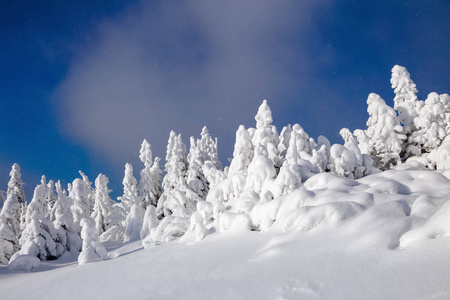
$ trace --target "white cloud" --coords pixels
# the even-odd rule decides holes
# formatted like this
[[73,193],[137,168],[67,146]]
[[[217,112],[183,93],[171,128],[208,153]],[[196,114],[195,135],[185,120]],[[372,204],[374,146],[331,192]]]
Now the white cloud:
[[309,3],[294,1],[191,1],[179,2],[165,1],[158,4],[149,4],[144,1],[129,12],[115,19],[104,23],[98,30],[98,39],[84,46],[84,53],[77,53],[68,74],[55,93],[62,131],[100,156],[106,157],[116,169],[122,168],[125,161],[136,162],[140,143],[144,137],[149,140],[156,155],[164,157],[166,144],[170,130],[180,132],[187,144],[190,135],[199,135],[202,126],[207,125],[213,136],[218,136],[222,156],[231,155],[235,131],[241,123],[253,125],[253,117],[260,102],[266,98],[273,104],[281,105],[283,97],[305,82],[295,82],[292,78],[292,69],[296,67],[296,79],[307,77],[311,69],[306,56],[299,52],[306,41],[302,34],[320,0]]

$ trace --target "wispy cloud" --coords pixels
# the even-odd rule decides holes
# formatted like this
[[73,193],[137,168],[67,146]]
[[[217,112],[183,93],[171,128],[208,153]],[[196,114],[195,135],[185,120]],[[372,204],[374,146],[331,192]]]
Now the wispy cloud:
[[[186,143],[190,135],[198,135],[203,125],[208,125],[213,136],[218,136],[223,155],[231,155],[235,131],[240,123],[253,125],[253,117],[260,102],[266,98],[272,103],[281,102],[300,85],[308,84],[306,80],[312,68],[301,51],[303,43],[307,42],[303,33],[316,9],[324,1],[187,1],[181,2],[163,1],[156,5],[144,1],[129,12],[115,19],[104,23],[95,35],[99,38],[83,47],[83,53],[77,53],[68,74],[55,93],[62,131],[99,155],[106,157],[116,169],[122,168],[125,161],[134,161],[143,137],[149,140],[156,155],[163,156],[170,129],[182,133]],[[291,76],[295,68],[296,75],[295,83]]]

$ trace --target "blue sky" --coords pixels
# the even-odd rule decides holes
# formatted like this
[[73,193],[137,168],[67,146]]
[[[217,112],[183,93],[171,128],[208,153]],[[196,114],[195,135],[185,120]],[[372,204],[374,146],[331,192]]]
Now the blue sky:
[[137,157],[142,138],[147,138],[152,145],[154,155],[165,157],[165,149],[170,130],[180,131],[186,144],[191,135],[198,136],[203,125],[208,125],[211,135],[219,138],[219,154],[223,162],[232,155],[235,132],[240,124],[255,126],[254,116],[262,99],[267,99],[279,130],[288,123],[299,123],[313,137],[323,134],[333,142],[341,142],[338,132],[343,126],[351,129],[364,128],[367,119],[366,100],[369,92],[377,92],[392,106],[393,93],[390,87],[390,70],[396,63],[405,66],[418,87],[420,99],[425,99],[428,92],[448,93],[450,84],[450,3],[444,0],[412,1],[177,1],[0,1],[0,144],[0,189],[6,189],[10,167],[15,161],[21,165],[29,200],[41,174],[70,183],[82,169],[93,181],[99,172],[109,176],[115,197],[120,194],[124,163],[129,162],[134,165],[136,178],[142,166]]

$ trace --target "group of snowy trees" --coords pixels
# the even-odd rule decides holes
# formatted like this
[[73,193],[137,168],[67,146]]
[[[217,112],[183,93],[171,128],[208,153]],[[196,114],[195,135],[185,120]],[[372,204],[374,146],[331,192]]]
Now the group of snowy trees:
[[[369,117],[366,130],[357,129],[353,132],[345,128],[340,131],[344,144],[332,144],[325,136],[319,136],[316,140],[309,136],[299,124],[285,126],[279,134],[273,123],[272,113],[265,99],[259,108],[256,117],[256,128],[246,128],[241,125],[236,132],[236,141],[230,166],[223,169],[218,157],[217,140],[212,139],[206,127],[202,129],[200,139],[190,138],[189,153],[180,135],[172,131],[169,137],[163,176],[159,157],[153,158],[150,144],[145,139],[141,146],[139,157],[145,167],[140,172],[139,184],[134,176],[132,164],[126,163],[123,184],[123,194],[117,203],[109,197],[108,178],[102,174],[97,177],[94,188],[86,175],[80,171],[81,178],[75,179],[65,190],[59,182],[47,182],[44,176],[35,190],[31,202],[27,205],[23,189],[19,165],[13,164],[7,190],[3,206],[0,215],[0,263],[7,264],[22,256],[37,257],[42,260],[57,258],[66,251],[81,251],[79,263],[108,258],[100,242],[110,240],[129,242],[141,239],[144,246],[148,247],[183,236],[193,236],[198,240],[208,235],[211,222],[218,222],[218,228],[226,230],[234,220],[248,226],[253,226],[247,215],[258,202],[264,202],[294,192],[307,179],[317,173],[328,172],[355,179],[388,169],[407,161],[433,169],[450,165],[442,162],[450,158],[450,142],[444,143],[450,129],[450,96],[431,93],[425,101],[418,100],[416,87],[405,68],[400,66],[393,66],[391,83],[395,93],[393,109],[379,95],[372,93],[367,100]],[[229,201],[238,201],[238,210],[233,214],[228,212],[224,203]]]

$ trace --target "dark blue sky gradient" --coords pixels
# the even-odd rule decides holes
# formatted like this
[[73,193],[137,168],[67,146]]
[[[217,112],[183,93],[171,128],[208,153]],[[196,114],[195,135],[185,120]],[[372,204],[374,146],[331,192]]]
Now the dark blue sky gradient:
[[[333,142],[341,142],[338,132],[343,127],[365,129],[367,95],[376,91],[390,106],[394,95],[389,82],[391,68],[396,64],[406,66],[419,90],[419,99],[425,99],[429,92],[450,93],[450,3],[444,0],[410,1],[318,1],[313,4],[299,4],[295,1],[287,1],[280,5],[262,5],[266,11],[249,1],[233,2],[233,7],[223,7],[196,0],[192,6],[185,2],[165,1],[165,3],[114,0],[110,1],[0,1],[0,189],[6,189],[10,167],[15,161],[21,166],[29,200],[41,174],[53,179],[62,179],[64,183],[71,182],[81,169],[94,181],[98,173],[105,173],[110,179],[115,196],[120,195],[124,161],[134,162],[136,178],[141,167],[138,163],[139,140],[149,137],[131,128],[125,134],[136,135],[133,140],[124,140],[110,132],[104,132],[114,142],[104,147],[131,143],[129,147],[113,153],[92,141],[96,138],[88,137],[93,121],[86,118],[87,129],[68,134],[69,126],[82,127],[84,116],[72,113],[71,101],[77,101],[77,94],[71,99],[61,96],[84,88],[87,84],[73,79],[89,75],[86,70],[107,70],[123,57],[111,48],[144,49],[141,60],[150,74],[135,73],[150,81],[156,73],[166,93],[152,89],[161,100],[157,102],[162,120],[173,118],[174,129],[162,125],[161,132],[148,134],[156,156],[163,156],[169,129],[181,131],[187,144],[191,135],[198,135],[202,124],[207,124],[213,136],[218,136],[222,161],[231,156],[235,132],[239,124],[254,126],[254,116],[260,102],[266,97],[272,109],[275,123],[279,130],[288,123],[300,123],[311,136],[325,135]],[[188,81],[205,70],[205,74],[218,74],[218,86],[213,88],[199,76],[199,81]],[[243,98],[234,114],[221,113],[224,103],[239,96]],[[249,82],[232,80],[234,67],[239,73],[242,63]],[[189,112],[184,116],[176,113],[176,106],[186,109],[197,104],[201,113]],[[217,111],[212,112],[208,105],[210,99],[218,98]],[[142,102],[154,95],[142,93],[136,97]],[[172,100],[182,96],[187,98],[186,103]],[[100,122],[115,122],[109,116]],[[125,38],[122,43],[116,41],[122,34]],[[224,12],[224,20],[214,20]],[[105,88],[109,86],[93,74]],[[137,42],[138,46],[129,46],[129,41]],[[115,106],[117,100],[111,99],[111,108]],[[124,126],[131,120],[123,119]],[[219,77],[228,71],[231,75]],[[224,56],[226,64],[220,65]],[[143,126],[153,129],[143,121]]]

